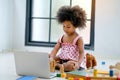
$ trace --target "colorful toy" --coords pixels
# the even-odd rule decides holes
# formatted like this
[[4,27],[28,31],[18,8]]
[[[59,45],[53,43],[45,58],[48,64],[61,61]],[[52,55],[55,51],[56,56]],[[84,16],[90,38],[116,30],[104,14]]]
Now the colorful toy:
[[63,78],[66,78],[66,73],[61,73],[61,77]]
[[60,77],[61,77],[61,74],[58,74],[55,76]]
[[82,78],[75,78],[69,77],[68,80],[85,80]]
[[118,62],[114,65],[110,65],[109,68],[113,70],[115,75],[118,76],[120,75],[120,62]]
[[68,80],[74,80],[74,78],[70,77],[69,76]]
[[83,78],[79,78],[79,80],[85,80]]
[[95,58],[92,54],[86,53],[86,68],[88,69],[95,68],[93,67],[97,66],[97,62]]
[[64,67],[62,63],[60,66],[60,73],[64,73]]
[[112,69],[110,69],[109,74],[110,77],[113,77],[114,73]]
[[86,80],[90,80],[90,76],[88,76],[87,75]]
[[93,76],[96,77],[97,77],[98,72],[97,69],[94,69]]
[[55,68],[56,64],[55,60],[50,60],[50,72],[55,72]]

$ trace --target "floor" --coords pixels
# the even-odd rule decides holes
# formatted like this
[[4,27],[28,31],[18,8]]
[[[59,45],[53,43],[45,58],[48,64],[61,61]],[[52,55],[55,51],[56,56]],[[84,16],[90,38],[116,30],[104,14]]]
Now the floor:
[[16,75],[15,71],[14,58],[12,54],[13,53],[0,53],[0,79],[3,80],[16,80],[16,78],[20,77]]
[[[14,57],[13,53],[0,53],[0,80],[15,80],[21,76],[19,76],[17,75],[15,69]],[[117,62],[119,61],[120,63],[120,60],[97,60],[98,65],[97,68],[98,69],[109,70],[109,65],[113,65]],[[58,78],[55,78],[51,79],[46,79],[49,80],[66,80],[64,79]],[[105,63],[106,64],[102,65],[103,61]],[[40,80],[47,80],[45,79],[37,79]]]

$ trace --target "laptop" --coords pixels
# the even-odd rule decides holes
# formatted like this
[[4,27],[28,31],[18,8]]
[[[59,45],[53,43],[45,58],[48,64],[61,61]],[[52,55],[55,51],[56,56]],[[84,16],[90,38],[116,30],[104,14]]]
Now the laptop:
[[50,67],[49,62],[48,53],[42,52],[16,52],[14,53],[15,65],[16,69],[16,73],[21,76],[34,76],[44,78],[52,78],[56,76],[56,72],[52,73],[50,71]]

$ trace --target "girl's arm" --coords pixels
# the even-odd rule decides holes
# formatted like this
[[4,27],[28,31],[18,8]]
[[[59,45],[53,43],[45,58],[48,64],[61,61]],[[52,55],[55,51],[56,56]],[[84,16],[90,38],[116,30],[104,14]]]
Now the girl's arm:
[[60,43],[59,40],[53,49],[50,54],[50,57],[56,60],[56,55],[57,53],[60,48]]
[[77,42],[77,44],[79,51],[79,56],[78,60],[79,64],[81,63],[84,57],[84,44],[82,38],[80,37]]

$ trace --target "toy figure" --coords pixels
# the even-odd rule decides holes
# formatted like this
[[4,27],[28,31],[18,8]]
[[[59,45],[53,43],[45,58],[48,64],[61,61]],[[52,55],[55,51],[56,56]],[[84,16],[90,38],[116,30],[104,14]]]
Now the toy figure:
[[86,67],[87,69],[91,69],[95,67],[96,65],[97,67],[97,62],[95,58],[92,54],[86,53]]
[[113,70],[115,75],[120,75],[120,62],[118,62],[114,65],[110,65],[109,68]]
[[55,68],[56,64],[55,60],[50,60],[50,72],[55,72]]
[[60,73],[64,73],[64,67],[62,63],[60,66]]

